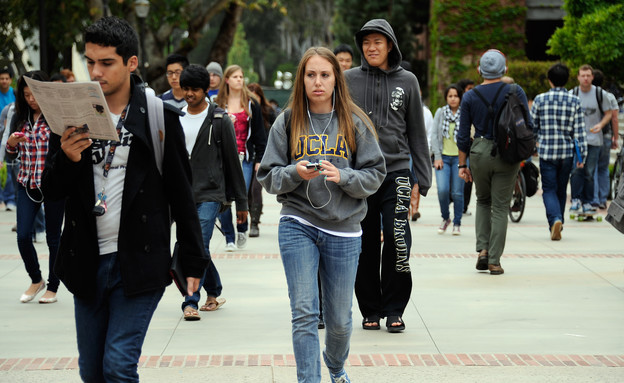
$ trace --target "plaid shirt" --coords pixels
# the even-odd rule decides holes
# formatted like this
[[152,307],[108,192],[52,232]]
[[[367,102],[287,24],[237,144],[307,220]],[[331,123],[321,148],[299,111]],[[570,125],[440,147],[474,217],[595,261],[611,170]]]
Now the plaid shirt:
[[584,117],[579,98],[569,93],[565,88],[557,87],[535,97],[531,110],[531,116],[534,122],[534,133],[538,147],[539,158],[546,160],[557,160],[571,157],[575,154],[574,142],[576,138],[583,159],[586,158],[587,147]]
[[42,114],[35,123],[33,129],[29,129],[29,122],[25,123],[22,130],[28,140],[18,144],[18,148],[12,148],[7,143],[7,153],[13,153],[19,151],[20,166],[17,180],[20,185],[34,189],[41,186],[41,178],[45,163],[48,148],[50,133],[50,128]]

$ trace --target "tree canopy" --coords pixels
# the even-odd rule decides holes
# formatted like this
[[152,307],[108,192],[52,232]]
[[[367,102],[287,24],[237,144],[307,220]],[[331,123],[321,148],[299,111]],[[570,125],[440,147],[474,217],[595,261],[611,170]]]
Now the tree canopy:
[[612,79],[621,84],[624,80],[624,67],[622,63],[624,59],[624,2],[620,0],[565,0],[565,9],[567,14],[564,20],[564,26],[557,29],[549,41],[550,49],[547,53],[560,56],[562,60],[567,62],[571,65],[577,66],[588,64],[603,71],[607,77]]

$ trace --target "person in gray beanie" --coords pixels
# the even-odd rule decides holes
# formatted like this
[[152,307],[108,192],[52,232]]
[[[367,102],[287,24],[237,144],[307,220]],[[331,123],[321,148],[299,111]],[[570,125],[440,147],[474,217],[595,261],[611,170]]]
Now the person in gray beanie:
[[210,84],[208,92],[208,98],[213,102],[217,95],[223,77],[223,73],[222,66],[217,62],[212,61],[206,67],[206,68],[210,75]]
[[[485,81],[470,92],[465,93],[460,106],[460,123],[456,138],[459,151],[459,176],[467,182],[473,181],[476,187],[477,206],[475,221],[477,261],[476,269],[482,271],[489,270],[491,275],[499,275],[504,273],[500,260],[505,244],[508,219],[507,217],[513,190],[520,164],[510,164],[502,160],[498,152],[494,158],[491,153],[494,146],[493,127],[496,113],[501,107],[509,90],[510,85],[500,81],[507,71],[505,54],[495,49],[490,49],[481,56],[478,71]],[[527,97],[522,88],[517,86],[517,94],[528,112]],[[488,105],[479,97],[479,93],[494,109],[494,113],[489,116]],[[471,146],[471,125],[475,126],[474,141]],[[467,165],[467,156],[470,152],[470,169]],[[533,129],[533,123],[529,117],[528,125]]]

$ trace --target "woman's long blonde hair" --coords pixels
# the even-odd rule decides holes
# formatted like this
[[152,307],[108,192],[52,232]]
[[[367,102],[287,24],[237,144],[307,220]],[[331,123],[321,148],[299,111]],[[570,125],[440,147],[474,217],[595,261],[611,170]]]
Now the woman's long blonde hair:
[[304,81],[306,65],[310,58],[314,56],[319,56],[327,60],[331,65],[333,69],[335,80],[335,85],[334,90],[335,96],[334,111],[338,118],[339,132],[345,139],[350,152],[355,153],[357,148],[356,145],[356,128],[352,116],[353,112],[362,120],[371,131],[375,133],[375,130],[371,121],[366,115],[352,100],[343,74],[336,57],[330,49],[323,47],[311,47],[304,54],[299,64],[296,75],[293,90],[289,99],[288,106],[291,110],[290,117],[290,127],[291,131],[290,138],[290,155],[294,158],[297,148],[299,136],[307,134],[309,123],[307,111],[308,104]]
[[[226,81],[231,75],[237,71],[240,71],[244,75],[242,68],[238,65],[230,65],[225,69],[224,74],[224,78],[220,85],[218,93],[215,101],[221,108],[226,109],[228,105],[227,104],[230,92],[229,86]],[[244,82],[244,76],[243,81],[241,92],[241,105],[249,117],[251,117],[252,113],[249,107],[249,103],[251,96],[250,92]]]

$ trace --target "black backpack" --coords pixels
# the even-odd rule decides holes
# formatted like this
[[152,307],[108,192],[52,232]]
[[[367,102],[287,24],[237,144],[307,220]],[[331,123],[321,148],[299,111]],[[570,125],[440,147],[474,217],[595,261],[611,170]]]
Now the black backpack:
[[[497,112],[493,122],[493,128],[492,133],[496,144],[490,155],[494,156],[498,153],[505,162],[515,164],[527,159],[535,152],[535,141],[532,130],[528,126],[529,117],[528,112],[523,103],[517,95],[517,84],[511,84],[502,105]],[[487,102],[483,95],[475,88],[473,89],[477,95],[485,104],[488,108],[488,116],[486,122],[486,126],[494,114],[493,107],[505,83],[498,90],[491,104]]]
[[521,170],[525,179],[525,188],[527,197],[531,197],[536,194],[536,193],[539,188],[539,170],[536,165],[531,162],[527,161],[522,165]]

